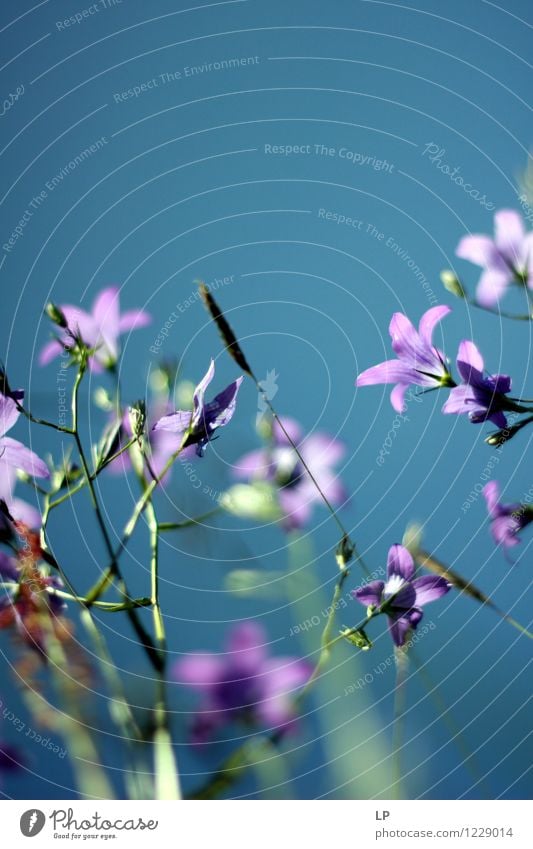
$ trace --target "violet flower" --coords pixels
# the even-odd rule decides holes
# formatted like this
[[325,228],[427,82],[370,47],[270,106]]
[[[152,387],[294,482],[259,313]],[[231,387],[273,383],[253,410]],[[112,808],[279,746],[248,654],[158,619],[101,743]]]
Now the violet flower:
[[158,434],[158,439],[163,432],[166,438],[165,451],[170,451],[169,456],[178,451],[185,436],[188,432],[180,457],[183,459],[195,453],[201,458],[209,442],[214,436],[217,429],[226,426],[232,418],[235,411],[237,394],[243,378],[242,376],[230,384],[211,401],[206,403],[203,397],[214,376],[215,370],[214,362],[212,359],[207,372],[194,391],[192,411],[178,411],[162,417],[152,428],[152,435]]
[[489,481],[482,490],[491,522],[491,530],[495,543],[502,546],[506,549],[512,548],[521,542],[518,535],[523,528],[533,521],[533,510],[531,506],[519,503],[504,504],[500,502],[500,487],[496,481]]
[[460,344],[457,359],[457,367],[464,383],[451,389],[449,397],[443,407],[443,413],[450,414],[467,414],[471,422],[478,423],[489,420],[500,428],[506,427],[507,421],[504,410],[523,410],[505,396],[511,389],[511,377],[504,375],[483,376],[484,362],[481,354],[473,342],[464,339]]
[[526,233],[522,218],[516,211],[503,209],[497,212],[494,217],[495,231],[494,240],[487,236],[477,234],[463,237],[456,250],[456,255],[484,268],[476,290],[476,298],[479,304],[485,307],[491,307],[497,304],[511,283],[516,282],[533,288],[533,232]]
[[408,550],[400,544],[395,544],[389,550],[387,564],[387,581],[372,581],[351,593],[354,598],[369,609],[377,608],[387,615],[389,628],[394,644],[399,647],[405,643],[409,630],[417,627],[423,615],[422,607],[446,594],[453,587],[445,578],[434,575],[427,575],[414,579],[415,569],[413,558]]
[[[41,477],[48,478],[50,474],[47,465],[35,453],[21,443],[5,435],[11,429],[18,419],[20,414],[14,397],[0,394],[0,477],[3,481],[2,486],[6,488],[6,480],[12,480],[18,468],[33,477]],[[16,391],[17,400],[21,400],[24,394],[20,391]],[[7,501],[5,496],[1,496]]]
[[355,386],[365,386],[377,384],[396,384],[391,393],[391,404],[398,413],[405,409],[405,393],[410,384],[434,388],[454,385],[443,354],[433,345],[432,336],[436,326],[451,310],[446,306],[435,306],[426,311],[420,320],[418,332],[404,314],[398,312],[393,315],[389,328],[393,349],[398,359],[389,360],[363,371],[357,378]]
[[173,668],[173,677],[176,682],[195,688],[203,697],[192,731],[195,742],[204,742],[211,738],[216,731],[228,723],[236,721],[273,728],[290,726],[295,720],[294,698],[298,689],[310,678],[312,667],[298,657],[269,657],[266,643],[267,637],[262,627],[257,623],[249,621],[237,625],[231,633],[225,652],[221,654],[193,653],[176,662]]
[[45,345],[40,354],[39,363],[44,366],[64,351],[75,346],[75,337],[80,336],[84,344],[94,351],[89,359],[89,367],[97,373],[111,367],[116,363],[120,352],[119,341],[120,334],[144,327],[151,322],[151,316],[142,310],[131,310],[120,314],[119,295],[119,287],[112,286],[101,291],[94,301],[91,312],[87,312],[77,306],[69,305],[61,305],[60,310],[67,322],[67,328],[58,328],[58,337]]
[[[284,514],[284,524],[291,529],[301,528],[309,521],[314,503],[322,502],[322,498],[311,478],[301,463],[289,440],[278,423],[274,420],[272,433],[273,443],[271,447],[250,452],[239,459],[234,465],[233,474],[238,478],[250,481],[266,481],[277,486],[280,506]],[[322,491],[334,507],[346,501],[347,494],[334,468],[342,459],[346,449],[341,442],[326,434],[319,432],[304,438],[299,424],[292,419],[285,417],[281,420],[285,429],[298,449]]]

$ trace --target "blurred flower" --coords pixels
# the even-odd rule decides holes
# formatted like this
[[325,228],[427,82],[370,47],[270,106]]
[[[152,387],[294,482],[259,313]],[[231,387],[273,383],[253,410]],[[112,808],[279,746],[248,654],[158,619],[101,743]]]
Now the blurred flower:
[[[165,465],[172,455],[179,447],[180,442],[174,433],[161,429],[154,429],[154,427],[161,418],[171,413],[173,408],[170,401],[161,397],[150,404],[147,413],[147,431],[145,438],[148,443],[148,448],[147,452],[151,468],[156,476],[160,475]],[[115,454],[132,438],[131,418],[127,410],[123,416],[117,442],[113,447]],[[128,452],[124,452],[109,465],[109,470],[113,472],[121,471],[129,471],[131,467],[131,461]],[[171,468],[165,477],[168,481],[171,473]]]
[[450,395],[443,408],[443,413],[452,414],[467,414],[471,422],[478,423],[489,420],[502,429],[508,423],[503,410],[514,409],[514,404],[504,396],[511,390],[511,378],[506,375],[483,376],[484,363],[481,354],[473,342],[464,339],[460,344],[457,359],[457,368],[465,383],[451,389]]
[[491,522],[491,532],[496,544],[501,545],[506,549],[512,548],[521,542],[518,536],[520,531],[533,521],[533,509],[528,505],[524,505],[520,503],[504,504],[500,502],[500,487],[496,481],[489,481],[482,490]]
[[398,312],[393,315],[389,328],[393,349],[399,359],[389,360],[363,371],[357,378],[355,386],[365,386],[377,384],[396,384],[391,394],[391,404],[398,413],[405,409],[404,395],[410,384],[428,387],[454,386],[443,354],[432,344],[432,335],[436,326],[451,310],[446,306],[436,306],[429,309],[420,319],[418,332],[404,314]]
[[50,589],[61,589],[63,585],[59,577],[44,575],[36,564],[39,548],[37,536],[17,523],[16,529],[25,547],[19,551],[19,560],[0,552],[0,629],[15,628],[20,636],[34,648],[44,653],[45,638],[44,633],[45,618],[60,616],[65,608],[65,603],[60,597],[49,592]]
[[[313,504],[322,501],[321,495],[300,461],[289,439],[275,420],[272,427],[273,446],[246,454],[235,463],[233,470],[235,477],[251,481],[267,481],[277,486],[280,506],[284,514],[284,522],[288,528],[301,528],[309,521]],[[285,429],[299,450],[320,488],[335,507],[346,500],[346,492],[333,467],[342,460],[345,453],[344,444],[325,433],[317,433],[303,439],[301,426],[292,419],[285,417],[281,420]]]
[[387,564],[387,581],[372,581],[351,593],[354,598],[368,608],[378,608],[387,615],[390,633],[396,646],[402,646],[405,642],[409,629],[416,628],[423,616],[422,606],[439,598],[448,592],[452,586],[445,578],[433,574],[414,579],[415,569],[413,558],[404,546],[395,543],[389,550]]
[[58,337],[45,345],[40,354],[39,361],[42,366],[47,364],[66,349],[75,347],[75,337],[80,336],[84,344],[93,351],[89,361],[90,368],[95,372],[99,372],[114,365],[119,355],[119,337],[123,333],[143,327],[150,323],[151,317],[142,310],[131,310],[120,314],[119,295],[119,288],[114,286],[102,290],[95,300],[90,314],[77,306],[63,305],[59,308],[59,314],[66,320],[67,328],[59,324]]
[[[7,477],[11,479],[18,468],[31,476],[48,478],[50,474],[47,466],[37,455],[21,443],[5,435],[18,420],[20,414],[13,396],[0,395],[0,479]],[[22,399],[23,393],[17,391],[18,400]],[[5,481],[1,485],[6,488]],[[5,496],[0,497],[7,501]]]
[[494,240],[487,236],[477,234],[463,237],[456,250],[456,255],[484,268],[476,290],[476,298],[479,304],[485,307],[491,307],[499,301],[511,283],[517,282],[533,289],[533,232],[526,233],[521,215],[515,211],[503,209],[497,212],[494,217],[495,233]]
[[237,721],[274,728],[290,725],[295,719],[294,699],[295,693],[310,677],[312,670],[309,664],[295,657],[269,657],[266,644],[267,636],[260,624],[250,621],[237,625],[231,633],[225,654],[193,653],[176,662],[173,668],[174,681],[197,689],[202,695],[202,702],[193,726],[193,739],[197,742],[205,742],[219,729],[227,723]]
[[204,454],[207,444],[213,437],[217,429],[228,424],[233,416],[235,410],[237,393],[243,378],[239,378],[230,384],[209,403],[204,402],[204,393],[214,377],[215,369],[214,361],[211,360],[209,368],[205,376],[195,388],[193,396],[193,411],[178,411],[160,418],[152,428],[152,433],[160,434],[165,433],[168,439],[165,448],[170,450],[170,456],[179,449],[185,435],[189,431],[185,444],[180,456],[183,459],[195,453],[201,458]]

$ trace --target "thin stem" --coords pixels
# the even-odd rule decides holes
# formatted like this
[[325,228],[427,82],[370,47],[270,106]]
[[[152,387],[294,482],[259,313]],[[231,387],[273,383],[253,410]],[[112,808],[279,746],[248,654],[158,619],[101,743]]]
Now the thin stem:
[[217,507],[199,516],[188,519],[178,523],[170,522],[159,522],[158,527],[160,532],[169,532],[201,524],[207,519],[222,512],[222,508],[218,505]]

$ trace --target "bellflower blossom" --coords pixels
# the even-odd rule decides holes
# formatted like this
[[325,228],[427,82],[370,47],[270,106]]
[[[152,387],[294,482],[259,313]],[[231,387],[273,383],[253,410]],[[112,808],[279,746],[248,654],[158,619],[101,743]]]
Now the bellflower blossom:
[[482,490],[491,522],[491,532],[496,544],[501,545],[506,549],[512,548],[521,542],[518,535],[520,531],[533,521],[533,508],[529,505],[518,503],[504,504],[500,502],[500,489],[497,481],[489,481]]
[[510,284],[514,282],[527,285],[529,289],[533,289],[533,232],[526,233],[522,218],[516,211],[503,209],[497,212],[494,217],[495,231],[494,240],[487,236],[477,234],[463,237],[456,250],[456,255],[484,268],[476,290],[476,298],[479,304],[485,307],[491,307],[498,303]]
[[120,314],[119,289],[115,285],[101,291],[94,301],[91,312],[87,312],[77,306],[61,304],[60,309],[67,323],[67,328],[58,328],[58,338],[47,343],[41,351],[39,361],[41,365],[46,365],[65,350],[72,348],[75,344],[74,337],[79,336],[87,347],[95,350],[89,358],[89,367],[95,372],[100,372],[116,363],[120,352],[119,341],[120,334],[144,327],[151,322],[151,316],[142,310],[131,310]]
[[[22,400],[24,392],[18,391],[10,396],[0,394],[0,477],[3,481],[1,486],[5,489],[9,482],[13,480],[18,468],[33,477],[41,477],[48,478],[50,473],[48,467],[35,453],[18,441],[5,435],[14,426],[20,415],[15,399]],[[8,499],[2,496],[7,503]]]
[[351,593],[354,598],[368,608],[380,608],[388,617],[389,630],[396,646],[400,647],[405,643],[409,630],[417,627],[423,615],[422,606],[439,598],[448,592],[452,585],[443,577],[430,575],[414,578],[415,568],[413,559],[409,551],[403,545],[395,544],[389,550],[387,564],[387,581],[372,581]]
[[432,336],[436,325],[451,311],[449,307],[442,305],[430,308],[420,319],[418,331],[404,314],[398,312],[393,315],[389,328],[393,349],[398,359],[388,360],[364,371],[357,377],[356,386],[365,386],[377,384],[396,384],[391,394],[391,404],[398,413],[405,409],[405,393],[410,384],[428,387],[454,386],[443,353],[433,345]]
[[[313,505],[322,502],[322,498],[287,437],[278,423],[274,420],[272,433],[273,441],[272,447],[251,452],[238,459],[232,473],[238,478],[250,481],[266,481],[277,486],[280,506],[284,514],[284,523],[288,528],[295,529],[305,526],[311,515]],[[304,438],[301,426],[292,419],[285,417],[281,420],[285,429],[300,452],[321,490],[335,507],[346,501],[347,494],[334,468],[342,459],[345,453],[344,444],[325,433],[316,433]]]
[[164,416],[153,426],[151,439],[166,437],[165,451],[170,451],[169,457],[179,449],[185,435],[189,431],[184,447],[179,456],[184,459],[196,453],[201,458],[209,442],[214,436],[217,429],[228,424],[233,416],[235,410],[237,394],[243,378],[242,376],[231,383],[210,402],[205,402],[204,395],[215,374],[215,361],[211,360],[207,373],[193,391],[193,411],[178,411]]
[[480,423],[487,420],[491,421],[500,428],[506,427],[507,421],[504,410],[520,409],[504,396],[511,390],[511,377],[504,375],[483,376],[484,362],[481,354],[473,342],[464,339],[460,344],[457,359],[457,367],[464,383],[451,389],[449,397],[443,407],[443,413],[450,414],[467,414],[472,423]]
[[294,698],[298,689],[309,679],[313,668],[301,659],[293,657],[269,657],[266,643],[267,635],[257,622],[248,621],[237,625],[230,634],[225,654],[192,653],[175,663],[172,674],[175,681],[196,689],[202,696],[201,705],[193,726],[193,739],[197,742],[205,742],[225,724],[236,721],[273,728],[290,726],[295,720]]

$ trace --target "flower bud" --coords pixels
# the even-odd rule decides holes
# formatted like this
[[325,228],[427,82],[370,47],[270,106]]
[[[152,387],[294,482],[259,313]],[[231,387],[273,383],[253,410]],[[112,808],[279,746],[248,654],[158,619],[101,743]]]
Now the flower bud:
[[47,315],[51,320],[55,324],[64,329],[68,327],[67,321],[61,309],[51,302],[50,302],[45,306],[45,311]]
[[446,289],[448,291],[453,295],[459,298],[465,298],[466,294],[464,289],[461,283],[455,274],[451,270],[447,269],[441,272],[440,277],[442,283]]
[[363,629],[355,630],[346,628],[339,633],[351,644],[364,651],[368,650],[372,648],[372,643]]
[[132,435],[139,439],[143,436],[146,422],[146,406],[144,401],[140,400],[133,405],[129,407],[128,412]]

